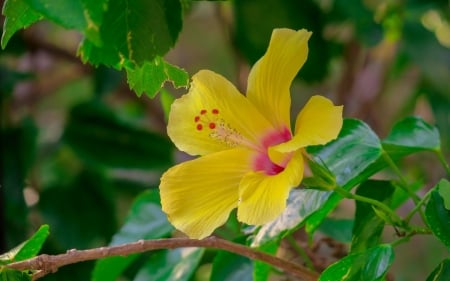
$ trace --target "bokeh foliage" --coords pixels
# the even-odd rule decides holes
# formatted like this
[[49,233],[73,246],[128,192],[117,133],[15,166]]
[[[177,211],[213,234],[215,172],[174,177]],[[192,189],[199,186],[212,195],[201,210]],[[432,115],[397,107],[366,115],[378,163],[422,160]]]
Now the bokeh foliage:
[[[330,96],[337,104],[344,104],[346,121],[338,139],[327,145],[308,149],[311,174],[300,189],[292,190],[285,213],[273,222],[255,229],[240,225],[233,216],[216,234],[227,239],[300,262],[322,273],[320,280],[386,280],[386,273],[400,279],[409,275],[394,264],[400,257],[397,246],[423,230],[440,250],[424,252],[430,263],[417,275],[430,280],[447,280],[450,275],[448,252],[450,248],[450,187],[442,167],[450,142],[450,5],[446,0],[369,1],[355,0],[258,1],[254,0],[207,3],[187,0],[89,0],[67,1],[43,0],[6,0],[3,5],[3,30],[0,59],[1,152],[0,187],[0,253],[0,265],[35,256],[40,251],[51,254],[74,248],[87,248],[181,235],[170,225],[161,209],[157,186],[162,172],[186,156],[177,154],[165,132],[165,118],[172,99],[184,91],[201,60],[205,67],[226,72],[223,61],[232,61],[232,75],[239,88],[246,89],[240,78],[265,51],[272,29],[279,27],[313,30],[307,63],[299,73],[293,88],[293,108],[317,91]],[[206,249],[178,249],[106,259],[68,266],[42,280],[264,280],[283,278],[283,274],[267,265],[228,253]],[[347,203],[346,191],[381,202],[415,222],[421,217],[410,210],[413,201],[424,206],[423,221],[419,228],[407,226],[367,202]],[[27,273],[1,268],[0,275],[8,280],[31,280]],[[324,260],[312,245],[324,246],[325,237],[336,242]],[[215,64],[204,54],[209,52],[217,59]],[[402,170],[407,178],[398,178],[397,169]],[[420,198],[414,198],[407,190],[414,190]],[[216,41],[218,35],[227,47]]]

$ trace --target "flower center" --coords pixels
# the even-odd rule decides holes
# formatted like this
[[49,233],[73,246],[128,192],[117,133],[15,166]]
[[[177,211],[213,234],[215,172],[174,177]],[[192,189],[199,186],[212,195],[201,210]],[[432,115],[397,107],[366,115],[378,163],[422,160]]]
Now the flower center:
[[292,153],[287,153],[279,164],[272,162],[268,154],[269,147],[288,141],[292,138],[291,132],[286,127],[281,131],[275,131],[270,133],[263,138],[262,143],[264,151],[258,154],[255,158],[253,163],[253,167],[255,171],[262,171],[268,175],[274,175],[278,174],[284,170],[287,164],[292,157]]
[[198,132],[203,133],[207,133],[209,137],[210,137],[220,142],[225,144],[230,147],[245,146],[252,149],[257,149],[256,145],[247,139],[229,124],[225,122],[220,113],[219,109],[214,108],[209,110],[205,109],[201,109],[198,114],[194,118],[195,128]]

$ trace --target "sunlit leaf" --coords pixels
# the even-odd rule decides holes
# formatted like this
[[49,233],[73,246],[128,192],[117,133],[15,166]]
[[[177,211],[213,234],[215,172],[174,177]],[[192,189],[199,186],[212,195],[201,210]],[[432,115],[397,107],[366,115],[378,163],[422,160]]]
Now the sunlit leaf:
[[[351,247],[351,252],[362,252],[370,248],[374,247],[379,243],[380,237],[384,228],[385,222],[384,220],[380,218],[374,210],[373,206],[364,202],[356,201],[356,208]],[[360,185],[357,190],[356,194],[382,202],[389,205],[390,200],[395,189],[388,181],[377,181],[369,180]]]
[[[125,223],[117,234],[114,235],[110,245],[117,245],[137,241],[141,239],[155,239],[165,237],[171,233],[173,229],[172,225],[168,222],[166,216],[161,210],[159,194],[158,190],[149,190],[137,197],[132,206]],[[92,277],[92,281],[112,281],[117,279],[120,275],[139,255],[132,255],[125,257],[111,257],[97,261]]]
[[0,264],[6,264],[19,261],[25,260],[36,256],[39,252],[42,246],[46,240],[49,234],[49,229],[48,225],[43,225],[26,241],[21,244],[10,251],[4,254],[0,255]]
[[441,185],[444,189],[448,189],[449,182],[443,179],[438,184],[431,193],[430,198],[426,206],[425,214],[427,222],[433,233],[440,241],[450,249],[450,210],[445,207],[444,200],[440,193]]
[[29,27],[32,24],[42,19],[43,17],[42,15],[31,7],[29,5],[26,0],[5,0],[2,13],[5,17],[2,36],[1,41],[1,46],[3,50],[10,39],[18,30]]
[[171,81],[176,88],[188,86],[189,80],[189,75],[182,69],[170,64],[160,57],[156,57],[153,61],[144,63],[143,65],[139,67],[127,68],[127,77],[130,88],[134,90],[139,97],[144,93],[152,99],[164,85],[166,81]]
[[440,263],[427,278],[426,281],[446,281],[450,280],[450,258],[447,258]]
[[133,280],[134,281],[186,281],[190,279],[204,253],[204,249],[200,248],[178,248],[180,249],[164,250],[154,254],[150,258],[138,272]]
[[385,279],[383,279],[394,258],[394,253],[392,247],[389,245],[380,245],[378,246],[367,250],[367,251],[351,254],[331,265],[323,272],[319,278],[319,281],[359,281],[363,280],[380,281]]

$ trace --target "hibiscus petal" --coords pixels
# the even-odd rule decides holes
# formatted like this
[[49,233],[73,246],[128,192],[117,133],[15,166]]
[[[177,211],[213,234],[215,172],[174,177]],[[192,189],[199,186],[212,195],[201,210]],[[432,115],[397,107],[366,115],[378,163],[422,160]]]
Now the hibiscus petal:
[[283,212],[286,207],[286,202],[291,188],[298,186],[303,178],[303,168],[304,170],[303,158],[300,151],[296,151],[293,156],[283,171],[276,175],[270,176],[260,172],[251,173],[244,176],[239,186],[239,200],[237,216],[239,221],[253,225],[259,225],[267,223],[275,219]]
[[312,33],[302,29],[298,31],[287,29],[275,29],[272,34],[269,46],[266,53],[252,68],[248,79],[247,96],[258,108],[262,112],[270,116],[270,120],[275,128],[290,127],[290,108],[291,100],[289,91],[292,81],[306,60],[308,52],[307,42]]
[[295,132],[294,136],[290,141],[271,147],[270,150],[275,150],[279,152],[285,152],[294,151],[300,148],[312,145],[322,145],[336,139],[342,127],[343,121],[342,113],[343,109],[343,106],[334,106],[330,100],[324,97],[316,95],[310,98],[310,99],[298,115],[296,121]]
[[168,122],[168,135],[179,149],[193,155],[203,155],[239,146],[256,146],[262,135],[272,128],[265,118],[245,96],[241,95],[231,83],[222,76],[211,71],[203,70],[192,77],[192,82],[189,92],[178,99],[172,105]]
[[187,234],[190,238],[201,239],[208,236],[218,227],[225,223],[232,209],[237,206],[239,193],[238,189],[239,183],[243,176],[250,171],[252,155],[252,151],[246,149],[236,148],[203,156],[194,160],[188,161],[173,167],[162,175],[160,187],[162,209],[168,216],[169,221],[178,229]]

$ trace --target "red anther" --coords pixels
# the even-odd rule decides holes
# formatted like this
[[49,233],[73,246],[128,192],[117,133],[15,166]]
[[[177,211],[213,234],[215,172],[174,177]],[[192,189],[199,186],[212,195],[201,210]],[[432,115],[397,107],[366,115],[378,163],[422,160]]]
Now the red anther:
[[194,121],[196,122],[200,121],[200,116],[195,116]]
[[200,111],[200,115],[201,114],[203,115],[207,113],[207,110],[203,109]]
[[216,124],[214,123],[209,123],[209,128],[211,129],[215,129],[216,128]]
[[200,131],[203,129],[203,125],[202,124],[198,124],[196,127],[197,130]]
[[219,112],[219,110],[217,109],[213,109],[212,112],[214,114],[218,114]]

